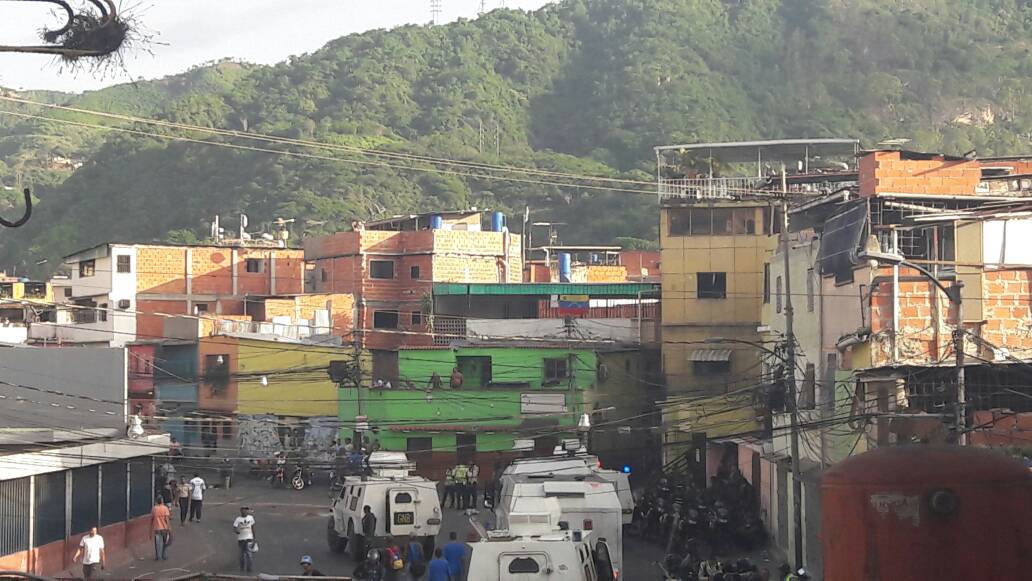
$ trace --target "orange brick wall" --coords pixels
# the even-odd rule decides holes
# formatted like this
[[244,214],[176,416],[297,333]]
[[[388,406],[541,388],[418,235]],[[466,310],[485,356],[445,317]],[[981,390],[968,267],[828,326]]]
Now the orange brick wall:
[[160,300],[144,300],[138,299],[136,303],[137,314],[136,319],[136,329],[137,339],[145,340],[161,338],[164,333],[164,317],[152,315],[148,313],[159,313],[173,315],[182,315],[189,314],[186,301]]
[[981,179],[981,164],[977,160],[949,161],[943,159],[921,160],[904,160],[899,151],[877,151],[860,158],[859,165],[860,196],[871,197],[883,193],[899,193],[953,195],[974,195],[977,186]]
[[186,262],[186,248],[151,247],[141,246],[137,248],[136,268],[137,272],[137,293],[144,293],[182,294],[186,292],[185,268]]
[[355,301],[353,295],[342,293],[319,293],[302,295],[288,298],[268,299],[264,300],[264,308],[263,319],[268,321],[277,316],[288,316],[294,320],[305,319],[312,320],[316,310],[329,310],[334,333],[343,336],[348,336],[354,330],[354,313]]
[[628,271],[626,267],[622,266],[605,266],[593,265],[587,267],[587,282],[623,282],[628,280]]
[[1032,413],[1014,413],[1006,409],[974,411],[972,426],[983,426],[974,430],[969,436],[970,445],[1015,447],[1026,449],[1032,449]]
[[[982,295],[983,321],[966,321],[965,328],[970,332],[976,333],[991,344],[1017,351],[1032,350],[1032,270],[988,270],[984,273]],[[914,363],[926,363],[950,356],[952,352],[952,331],[956,321],[956,312],[944,295],[927,281],[901,281],[899,287],[899,331],[897,339],[902,360]],[[874,357],[874,366],[891,362],[891,339],[893,322],[892,289],[891,282],[882,282],[874,287],[871,297],[871,329],[876,338]],[[977,355],[978,347],[969,341],[966,350]],[[901,268],[901,277],[915,276],[916,272]],[[991,353],[982,353],[983,357],[993,358]],[[939,317],[939,325],[935,324],[934,316]],[[933,301],[933,291],[937,296]]]
[[204,248],[198,247],[190,249],[191,259],[191,293],[198,294],[231,295],[233,290],[232,279],[232,248]]

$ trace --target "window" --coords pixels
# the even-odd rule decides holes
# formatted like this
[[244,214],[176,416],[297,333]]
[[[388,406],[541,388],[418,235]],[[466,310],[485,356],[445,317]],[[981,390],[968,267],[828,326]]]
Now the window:
[[79,277],[82,278],[91,277],[95,275],[95,260],[92,259],[90,260],[79,261]]
[[544,360],[545,373],[545,377],[546,382],[555,382],[569,378],[569,369],[568,360],[564,358],[551,358]]
[[328,274],[326,269],[322,267],[320,275],[321,282],[327,282],[328,280]]
[[413,280],[420,280],[420,266],[410,266],[410,278]]
[[98,321],[102,322],[106,322],[108,319],[108,303],[98,305],[97,310],[97,317]]
[[418,311],[413,311],[410,313],[411,327],[418,327],[422,326],[423,320],[423,316],[422,312]]
[[198,303],[194,305],[194,314],[208,313],[209,309],[209,305],[204,303]]
[[770,304],[770,295],[771,291],[770,286],[770,264],[765,262],[763,273],[763,304]]
[[725,375],[731,372],[731,368],[730,361],[695,361],[693,364],[693,374],[697,376],[712,376]]
[[536,560],[530,557],[517,557],[510,562],[508,568],[508,573],[513,574],[535,574],[540,572],[540,566]]
[[408,437],[406,441],[406,451],[409,453],[426,453],[431,452],[433,448],[432,443],[432,437]]
[[382,260],[370,260],[369,265],[370,277],[374,279],[394,279],[394,261]]
[[815,308],[815,286],[814,269],[807,269],[806,280],[807,306],[807,312],[814,312]]
[[712,233],[711,210],[707,208],[692,208],[691,213],[691,235],[695,236],[702,235],[709,235]]
[[776,312],[781,313],[783,308],[782,287],[782,277],[778,276],[776,279],[775,290]]
[[729,208],[714,208],[711,210],[712,230],[712,235],[730,235],[733,231],[733,209]]
[[697,274],[697,297],[701,299],[722,299],[726,298],[726,273],[720,272],[701,272]]
[[[413,499],[410,493],[404,492],[400,492],[395,495],[394,504],[412,504]],[[395,524],[400,524],[399,522]]]
[[116,258],[117,264],[116,269],[118,273],[131,273],[131,255],[118,255]]
[[733,210],[733,234],[738,235],[752,235],[756,233],[755,214],[756,216],[755,208],[741,208]]
[[456,356],[456,366],[463,375],[463,385],[466,387],[486,387],[492,382],[492,358],[489,356]]
[[264,262],[262,259],[252,258],[247,258],[245,261],[245,268],[247,273],[262,273],[264,270]]
[[669,215],[669,234],[672,236],[683,236],[690,235],[690,223],[691,225],[690,215],[691,209],[671,209]]
[[229,376],[229,366],[230,356],[226,354],[205,355],[205,375],[208,380],[226,380]]
[[398,328],[399,322],[399,315],[397,311],[375,311],[373,315],[373,329],[394,329]]
[[67,287],[63,289],[64,297],[71,297],[72,295],[72,289],[71,287]]

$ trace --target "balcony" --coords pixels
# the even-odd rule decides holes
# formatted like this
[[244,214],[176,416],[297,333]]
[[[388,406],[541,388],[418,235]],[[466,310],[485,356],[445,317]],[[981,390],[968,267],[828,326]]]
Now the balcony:
[[731,199],[758,189],[766,189],[770,186],[768,178],[748,177],[730,177],[728,178],[661,178],[658,185],[659,189],[659,196],[661,201],[681,199],[692,200],[724,200]]

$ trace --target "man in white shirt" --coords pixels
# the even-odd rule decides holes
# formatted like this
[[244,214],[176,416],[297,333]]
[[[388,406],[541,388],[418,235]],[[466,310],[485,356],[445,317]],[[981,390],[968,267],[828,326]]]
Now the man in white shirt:
[[253,566],[253,562],[252,551],[255,540],[255,519],[250,513],[249,507],[245,506],[240,508],[240,516],[234,520],[233,526],[236,533],[239,551],[239,564],[240,572],[244,572],[251,573]]
[[196,519],[197,523],[201,521],[204,492],[206,488],[205,482],[196,472],[193,477],[189,482],[191,489],[190,502],[189,521],[192,522]]
[[104,541],[103,537],[98,534],[98,530],[95,526],[90,529],[88,534],[82,537],[72,561],[78,561],[82,557],[82,566],[84,579],[93,579],[96,567],[99,563],[100,568],[104,569],[106,565],[106,558]]

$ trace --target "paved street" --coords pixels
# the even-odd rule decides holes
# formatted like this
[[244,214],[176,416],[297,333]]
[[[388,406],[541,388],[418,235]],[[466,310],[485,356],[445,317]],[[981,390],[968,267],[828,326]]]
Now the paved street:
[[[101,578],[110,579],[169,579],[195,572],[237,574],[237,546],[231,524],[243,504],[252,507],[261,551],[255,555],[255,574],[300,574],[299,559],[303,554],[313,557],[316,567],[327,575],[348,576],[356,567],[348,555],[330,553],[324,537],[329,514],[329,489],[323,482],[301,492],[270,488],[265,482],[243,477],[229,490],[209,489],[205,501],[203,522],[178,527],[178,512],[174,509],[175,537],[167,562],[154,561],[151,539],[147,539],[134,547],[135,559],[128,562],[112,562]],[[659,564],[664,554],[660,546],[624,535],[624,579],[631,581],[650,581],[664,579]],[[458,510],[445,509],[444,523],[437,544],[444,547],[449,531],[458,532],[461,540],[470,530],[467,516]],[[775,570],[778,560],[772,559],[766,550],[740,554],[733,557],[747,557],[760,566]],[[492,515],[481,513],[480,522],[492,521]],[[217,481],[207,474],[203,474],[209,483]],[[76,568],[70,575],[80,574]]]
[[[113,563],[101,577],[108,579],[170,579],[190,572],[237,573],[237,546],[231,524],[241,505],[251,506],[256,520],[256,531],[261,551],[255,555],[255,573],[274,574],[300,574],[298,559],[305,554],[312,556],[318,569],[328,575],[351,575],[355,566],[347,556],[330,553],[325,540],[325,532],[329,511],[327,486],[321,484],[301,492],[271,489],[263,483],[245,479],[230,490],[210,489],[205,501],[203,522],[174,527],[175,539],[166,562],[153,561],[153,549],[149,538],[136,547],[136,559],[128,563]],[[662,551],[652,545],[641,544],[634,539],[625,539],[625,579],[632,581],[661,579],[660,569],[655,564],[662,556]],[[437,544],[443,547],[448,532],[454,530],[464,539],[469,527],[466,517],[458,510],[445,510],[445,524]]]

